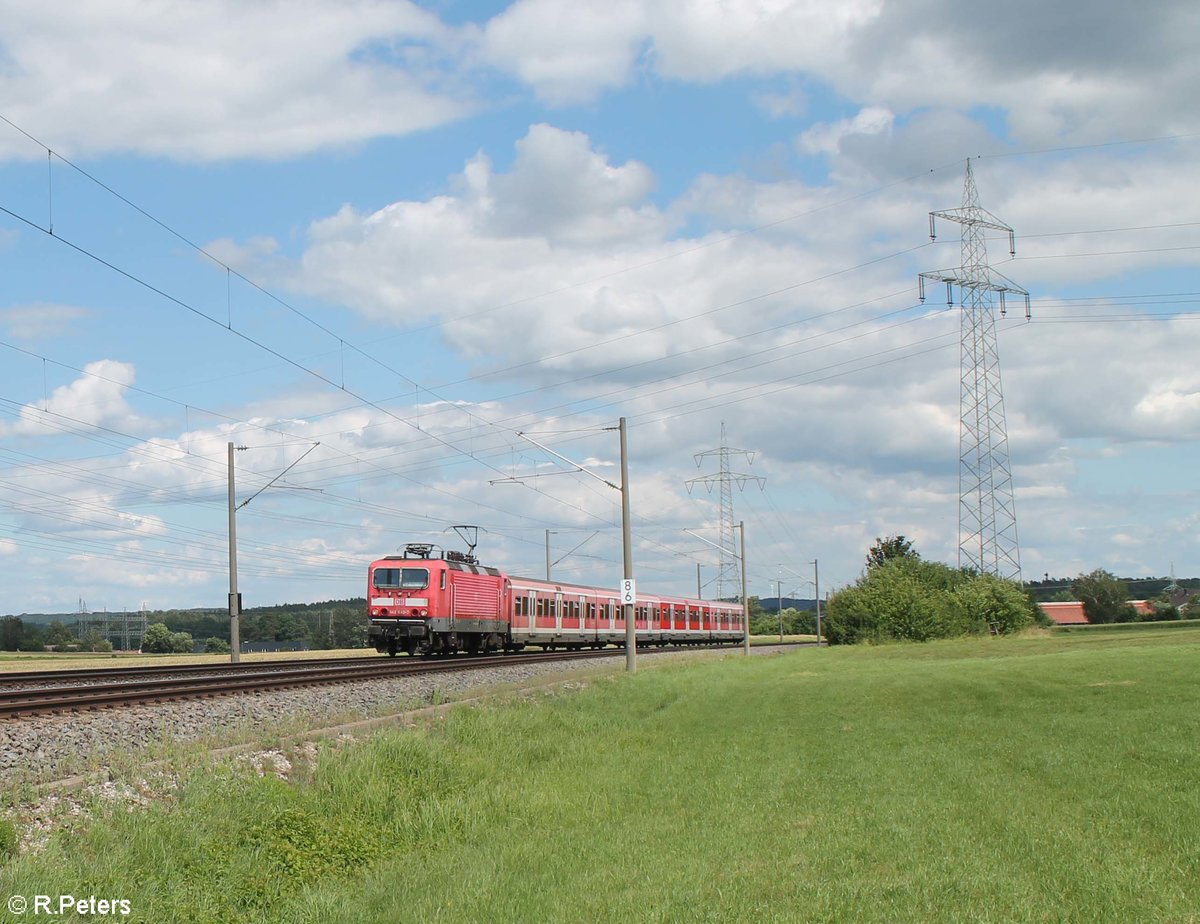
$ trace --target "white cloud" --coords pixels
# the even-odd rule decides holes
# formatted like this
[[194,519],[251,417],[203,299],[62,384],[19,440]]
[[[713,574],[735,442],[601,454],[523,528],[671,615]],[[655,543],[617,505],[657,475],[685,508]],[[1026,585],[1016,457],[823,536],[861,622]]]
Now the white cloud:
[[113,360],[100,360],[86,365],[82,375],[70,383],[54,388],[44,402],[27,404],[21,408],[18,421],[12,424],[0,424],[0,435],[40,435],[60,426],[58,420],[65,421],[67,426],[110,427],[128,432],[138,430],[144,423],[127,402],[126,395],[135,378],[134,365]]
[[[131,150],[189,160],[210,160],[242,156],[285,157],[327,146],[353,144],[383,135],[400,135],[460,118],[470,107],[470,91],[454,85],[442,57],[459,40],[431,14],[408,2],[302,0],[285,6],[230,1],[196,4],[163,0],[92,0],[72,5],[70,17],[53,8],[14,2],[4,3],[4,67],[0,72],[0,94],[10,102],[5,115],[63,154],[73,156]],[[0,155],[29,157],[43,152],[13,133],[0,134]]]
[[[974,107],[992,106],[1006,112],[1010,132],[1025,144],[1056,144],[1066,138],[1096,140],[1189,130],[1194,121],[1187,101],[1200,73],[1190,38],[1200,26],[1200,15],[1184,0],[1159,5],[1153,17],[1125,3],[1107,2],[1083,10],[1032,3],[987,12],[945,0],[839,3],[756,0],[718,4],[705,0],[561,6],[549,0],[519,0],[483,27],[481,41],[486,59],[520,78],[551,104],[577,102],[632,83],[639,68],[650,68],[665,78],[703,84],[743,75],[803,75],[832,86],[843,96],[904,115],[939,108],[963,112]],[[757,103],[782,112],[795,112],[794,98],[758,93]]]
[[563,4],[554,0],[524,0],[514,4],[486,24],[482,34],[483,54],[491,63],[510,70],[535,89],[542,98],[551,104],[565,104],[593,98],[599,91],[624,85],[639,57],[644,43],[646,6],[636,0],[617,0],[602,5],[586,3]]
[[65,332],[69,332],[73,323],[92,314],[89,309],[75,306],[41,303],[32,303],[0,309],[0,327],[7,331],[8,336],[27,340],[58,336]]
[[849,136],[862,135],[885,135],[890,133],[894,122],[894,114],[884,107],[866,107],[858,112],[853,118],[843,119],[835,123],[819,123],[806,130],[798,139],[798,148],[807,153],[837,153],[841,148],[843,140]]
[[552,242],[595,246],[662,231],[662,221],[655,208],[645,202],[655,183],[650,169],[634,161],[615,168],[602,153],[593,151],[589,137],[580,132],[567,132],[545,124],[533,125],[526,136],[517,142],[517,158],[512,170],[504,175],[495,175],[484,157],[469,163],[464,176],[479,209],[487,212],[487,228],[499,236],[520,237],[530,235],[544,237]]
[[[0,92],[15,102],[6,115],[67,156],[130,150],[188,160],[294,156],[318,149],[410,133],[462,119],[494,94],[495,69],[510,74],[550,105],[576,104],[633,84],[642,72],[700,85],[742,76],[781,77],[827,87],[866,110],[889,111],[905,118],[938,109],[962,113],[988,106],[1002,115],[1012,136],[1028,146],[1189,131],[1194,121],[1187,100],[1200,72],[1190,41],[1200,23],[1191,4],[1176,0],[1158,5],[1153,15],[1111,0],[1082,11],[1022,1],[1014,10],[981,11],[944,0],[860,0],[832,5],[816,0],[682,0],[615,0],[606,4],[518,0],[485,22],[451,26],[413,2],[310,0],[284,7],[228,1],[198,5],[171,0],[76,3],[65,19],[49,9],[10,0],[5,6],[4,68],[0,73]],[[778,115],[803,112],[805,93],[752,90],[756,104]],[[42,151],[15,133],[0,136],[0,155],[33,157]],[[829,138],[814,147],[828,154]]]

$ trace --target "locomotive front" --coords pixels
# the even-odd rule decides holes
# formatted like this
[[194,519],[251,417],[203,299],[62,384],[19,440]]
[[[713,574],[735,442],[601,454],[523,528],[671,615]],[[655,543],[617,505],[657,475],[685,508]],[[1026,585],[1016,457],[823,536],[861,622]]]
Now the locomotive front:
[[368,644],[374,646],[378,652],[395,656],[399,650],[411,654],[428,645],[430,634],[429,621],[446,611],[444,598],[446,562],[431,557],[432,545],[409,544],[402,556],[389,556],[371,563],[369,568],[367,594],[369,623]]

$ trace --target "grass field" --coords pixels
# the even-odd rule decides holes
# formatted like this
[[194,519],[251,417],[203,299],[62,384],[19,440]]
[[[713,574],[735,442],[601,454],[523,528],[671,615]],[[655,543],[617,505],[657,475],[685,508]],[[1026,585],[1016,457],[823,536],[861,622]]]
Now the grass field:
[[132,813],[121,811],[0,869],[0,896],[67,893],[129,899],[132,921],[327,922],[482,921],[955,921],[1200,921],[1200,685],[1200,628],[1139,633],[1057,634],[850,649],[803,649],[778,656],[716,659],[596,680],[563,695],[514,698],[486,708],[461,707],[436,729],[387,732],[356,746],[329,747],[288,782],[225,767],[194,774],[168,802]]

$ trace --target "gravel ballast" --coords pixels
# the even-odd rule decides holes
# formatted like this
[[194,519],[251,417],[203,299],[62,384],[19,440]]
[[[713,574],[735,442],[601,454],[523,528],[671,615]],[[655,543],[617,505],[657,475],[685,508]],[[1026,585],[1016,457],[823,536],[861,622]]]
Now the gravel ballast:
[[[493,668],[443,672],[436,675],[360,681],[286,690],[269,691],[107,710],[10,719],[0,723],[0,784],[46,780],[83,770],[101,770],[109,757],[154,750],[156,746],[201,740],[218,747],[281,733],[301,734],[308,729],[406,711],[500,685],[517,685],[549,675],[619,668],[624,662],[624,653],[618,650],[609,658],[545,663],[520,662]],[[656,653],[642,661],[701,655],[697,653]]]

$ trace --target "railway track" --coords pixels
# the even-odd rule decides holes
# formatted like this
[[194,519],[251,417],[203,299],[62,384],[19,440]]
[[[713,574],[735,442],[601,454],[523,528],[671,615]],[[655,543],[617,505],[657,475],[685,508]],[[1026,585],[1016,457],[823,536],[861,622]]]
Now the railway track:
[[0,689],[23,685],[63,684],[95,681],[99,682],[132,680],[156,676],[171,676],[180,677],[192,674],[230,674],[250,670],[288,670],[315,664],[324,666],[351,665],[377,660],[374,654],[350,658],[286,659],[259,662],[165,665],[153,665],[101,668],[56,669],[29,671],[0,672]]
[[[414,658],[397,659],[363,658],[279,661],[266,664],[189,665],[98,670],[20,672],[1,678],[6,687],[0,690],[0,718],[6,718],[126,706],[279,689],[488,668],[510,665],[610,657],[621,654],[621,649],[436,659]],[[65,680],[71,682],[50,686],[10,685]],[[641,649],[641,653],[680,649]]]

